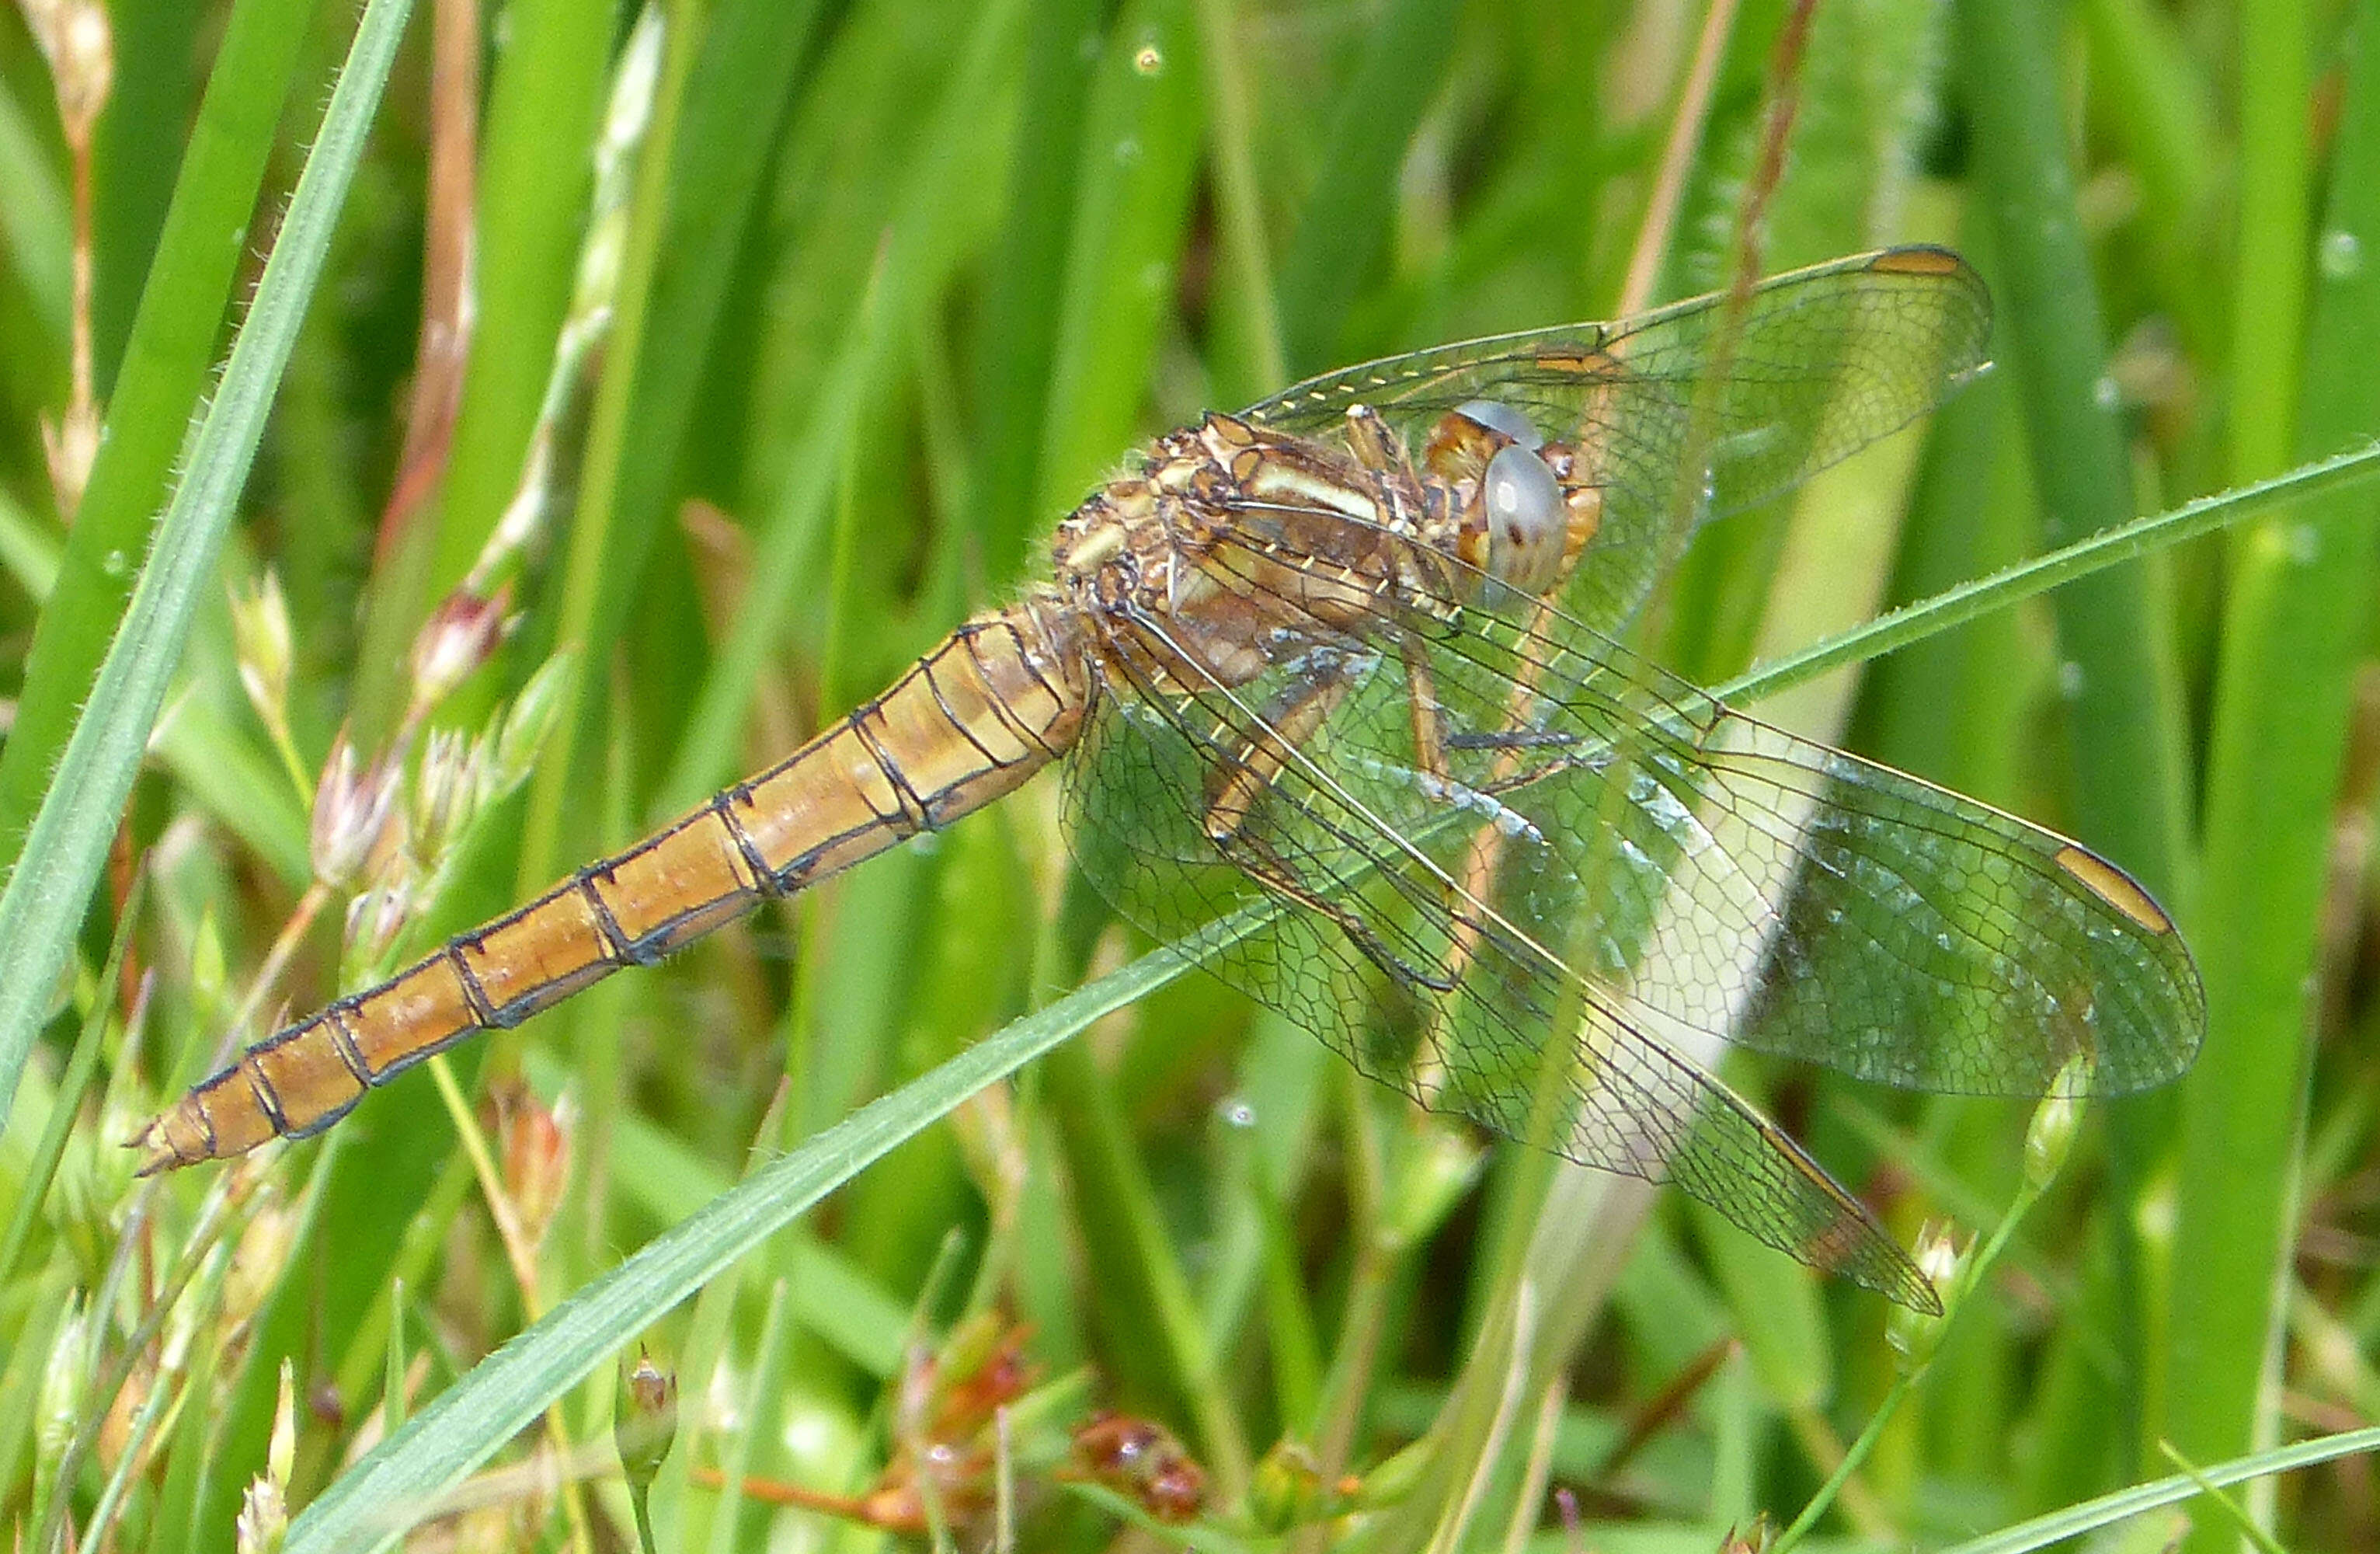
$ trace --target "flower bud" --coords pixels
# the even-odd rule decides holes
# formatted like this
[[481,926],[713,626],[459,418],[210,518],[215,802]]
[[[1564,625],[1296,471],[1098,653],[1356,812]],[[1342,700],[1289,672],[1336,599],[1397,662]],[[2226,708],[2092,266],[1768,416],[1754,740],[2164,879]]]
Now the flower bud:
[[87,401],[71,403],[55,422],[46,414],[39,418],[46,466],[61,520],[70,524],[79,508],[102,438],[102,420],[96,409]]
[[1283,1438],[1257,1466],[1248,1489],[1247,1512],[1258,1531],[1277,1537],[1330,1513],[1318,1466],[1310,1450],[1297,1441]]
[[498,1120],[504,1183],[516,1209],[522,1233],[531,1249],[541,1243],[563,1196],[571,1170],[575,1112],[566,1101],[550,1109],[524,1085],[503,1107]]
[[279,735],[286,729],[286,710],[293,660],[293,633],[286,602],[275,573],[268,569],[253,583],[232,588],[230,601],[236,655],[240,679],[252,704],[269,729]]
[[624,1475],[636,1506],[640,1527],[647,1525],[647,1497],[674,1440],[677,1425],[677,1386],[675,1377],[656,1365],[650,1356],[641,1352],[625,1378],[615,1401],[614,1446],[622,1462]]
[[357,894],[348,903],[343,941],[349,953],[349,967],[377,965],[410,920],[415,907],[415,881],[409,873],[400,873]]
[[[36,1432],[36,1483],[53,1474],[83,1417],[91,1383],[89,1349],[91,1315],[83,1309],[79,1293],[69,1294],[67,1311],[53,1340],[39,1393]],[[36,1504],[45,1498],[37,1492]]]
[[1075,1431],[1070,1472],[1134,1500],[1155,1520],[1173,1524],[1193,1520],[1205,1509],[1205,1473],[1169,1432],[1152,1421],[1123,1414],[1099,1413]]
[[411,796],[412,842],[423,868],[434,872],[477,811],[480,744],[452,729],[434,729],[428,737]]
[[1915,1254],[1916,1268],[1937,1292],[1943,1311],[1926,1312],[1895,1304],[1887,1317],[1887,1338],[1900,1357],[1902,1373],[1914,1377],[1927,1367],[1937,1347],[1949,1307],[1957,1294],[1964,1259],[1947,1227],[1928,1226],[1920,1235]]
[[601,141],[596,149],[599,179],[622,176],[628,154],[642,139],[649,124],[660,75],[665,23],[661,12],[650,10],[641,15],[617,61]]
[[111,93],[115,55],[107,10],[95,0],[35,0],[23,7],[28,24],[50,67],[61,123],[70,146],[87,148],[98,116]]
[[282,1362],[278,1399],[269,1443],[266,1470],[248,1486],[235,1525],[236,1546],[240,1554],[268,1554],[285,1544],[289,1527],[285,1492],[294,1464],[294,1376],[290,1361]]
[[337,888],[353,880],[371,855],[390,818],[402,780],[401,768],[384,760],[364,769],[344,730],[336,740],[317,787],[311,822],[309,854],[316,878]]
[[2062,1067],[2047,1097],[2038,1104],[2030,1120],[2025,1137],[2024,1168],[2027,1185],[2036,1193],[2046,1190],[2063,1168],[2083,1113],[2091,1078],[2091,1067],[2087,1058],[2078,1055]]
[[527,776],[566,704],[575,662],[567,653],[558,653],[539,668],[516,698],[494,741],[493,757],[481,763],[483,777],[480,803],[487,804],[513,791]]
[[499,585],[492,596],[484,597],[464,587],[448,594],[416,637],[412,656],[413,701],[417,710],[437,705],[492,656],[509,627],[510,581]]

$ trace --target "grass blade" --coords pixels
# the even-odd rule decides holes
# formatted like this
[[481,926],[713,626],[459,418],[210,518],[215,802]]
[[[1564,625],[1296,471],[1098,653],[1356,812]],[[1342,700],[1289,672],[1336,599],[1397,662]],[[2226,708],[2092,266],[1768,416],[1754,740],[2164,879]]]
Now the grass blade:
[[1205,941],[1156,951],[1018,1022],[771,1163],[556,1307],[546,1318],[508,1342],[327,1489],[292,1526],[286,1554],[385,1548],[401,1537],[415,1518],[594,1367],[606,1362],[654,1320],[860,1171],[981,1090],[1189,969]]
[[[0,861],[13,859],[119,624],[132,583],[126,559],[140,552],[205,385],[287,88],[305,38],[311,0],[249,0],[236,7],[223,42],[123,363],[117,374],[103,442],[64,557],[56,591],[42,616],[25,662],[25,690],[0,760]],[[0,1038],[0,1076],[10,1071]]]
[[1836,668],[1875,657],[2102,571],[2287,507],[2345,499],[2380,479],[2380,444],[2373,444],[2299,467],[2280,476],[2100,532],[2057,550],[1905,606],[1710,689],[1715,696],[1732,704],[1750,705]]
[[[2167,1429],[2179,1450],[2202,1462],[2238,1453],[2257,1438],[2259,1412],[2275,1405],[2264,1373],[2286,1282],[2275,1277],[2290,1248],[2313,1029],[2307,995],[2329,891],[2333,811],[2352,723],[2354,677],[2368,650],[2374,566],[2380,545],[2371,496],[2345,493],[2238,534],[2207,756],[2204,886],[2195,935],[2210,1002],[2207,1046],[2185,1093],[2173,1299],[2176,1320]],[[2380,338],[2380,283],[2369,263],[2324,266],[2307,354],[2299,447],[2324,451],[2370,437],[2380,425],[2380,383],[2371,367]],[[2380,237],[2380,13],[2362,5],[2345,98],[2325,243],[2367,253]],[[2237,1538],[2209,1526],[2194,1546],[2232,1548]]]
[[2219,1487],[2380,1450],[2380,1426],[2322,1437],[2204,1469],[2195,1475],[2177,1474],[2145,1483],[1949,1548],[1943,1554],[2027,1554],[2091,1534],[2147,1511],[2190,1499],[2200,1494],[2202,1483]]
[[0,1117],[4,1119],[135,777],[200,595],[213,584],[213,564],[230,523],[278,381],[329,246],[336,214],[361,151],[409,10],[409,0],[371,0],[230,361],[222,383],[192,441],[184,475],[163,519],[122,621],[29,833],[23,853],[0,899]]

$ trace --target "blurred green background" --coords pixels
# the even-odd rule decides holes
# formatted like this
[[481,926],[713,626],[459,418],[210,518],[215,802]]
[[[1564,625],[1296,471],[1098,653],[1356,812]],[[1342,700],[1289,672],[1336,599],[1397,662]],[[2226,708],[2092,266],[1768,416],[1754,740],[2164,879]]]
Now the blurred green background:
[[[1656,655],[1704,682],[2138,514],[2289,471],[2380,428],[2380,15],[2368,3],[682,0],[635,10],[585,0],[418,6],[71,974],[0,1136],[0,1523],[122,1548],[230,1548],[242,1489],[266,1467],[285,1362],[296,1412],[281,1484],[301,1506],[477,1361],[745,1172],[1143,949],[1071,891],[1050,784],[454,1058],[255,1177],[209,1168],[140,1189],[117,1144],[210,1066],[236,1016],[250,1037],[391,957],[503,909],[747,772],[870,692],[1043,564],[1047,532],[1148,434],[1355,359],[1511,328],[1617,313],[1888,241],[1959,247],[1992,281],[1998,365],[1931,422],[1773,508],[1708,529],[1644,624]],[[634,1547],[612,1443],[614,1366],[642,1340],[684,1406],[651,1506],[666,1547],[867,1548],[885,1490],[979,1547],[995,1482],[1013,1485],[1021,1548],[1709,1548],[1763,1511],[1790,1522],[1894,1388],[1885,1306],[1753,1246],[1671,1194],[1647,1220],[1601,1180],[1413,1119],[1315,1042],[1186,977],[852,1178],[650,1329],[613,1318],[578,1332],[597,1368],[513,1445],[577,1475],[558,1491],[503,1478],[443,1525],[471,1547]],[[2374,822],[2370,497],[2349,491],[2075,583],[1760,709],[2068,832],[2109,853],[2182,921],[2204,970],[2213,1026],[2201,1063],[2174,1092],[2095,1110],[2057,1184],[1867,1453],[1819,1533],[1837,1547],[1946,1547],[2175,1467],[2350,1426],[2380,1410],[2369,841]],[[356,26],[351,5],[156,0],[0,13],[0,838],[13,857],[85,699]],[[1905,1239],[1931,1218],[1987,1229],[2022,1176],[2022,1106],[1895,1096],[1777,1066],[1730,1073]],[[340,732],[366,760],[397,750],[416,838],[431,732],[498,730],[531,676],[566,648],[571,674],[534,749],[398,892],[320,879],[312,790]],[[2362,1460],[2280,1480],[2246,1502],[2291,1548],[2380,1542]],[[1069,1439],[1095,1405],[1160,1425],[1204,1474],[1205,1511],[1151,1531],[1154,1481]],[[1010,1453],[953,1452],[949,1483],[922,1495],[914,1449],[942,1427],[986,1431],[988,1313],[1022,1325],[1023,1392]],[[452,692],[423,704],[416,644],[466,581],[511,624]],[[285,690],[227,601],[276,578],[289,624]],[[352,1514],[371,1530],[431,1509],[368,1487]],[[2232,1546],[2226,1511],[2191,1505],[2193,1548]],[[831,1509],[764,1504],[775,1486],[858,1498]]]

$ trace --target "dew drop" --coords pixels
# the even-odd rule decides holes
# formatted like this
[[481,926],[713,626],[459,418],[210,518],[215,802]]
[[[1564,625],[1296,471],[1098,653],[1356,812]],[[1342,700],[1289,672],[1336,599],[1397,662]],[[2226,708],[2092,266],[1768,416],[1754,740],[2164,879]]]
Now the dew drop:
[[2112,412],[2120,407],[2122,399],[2120,386],[2112,375],[2102,374],[2095,383],[2093,392],[2094,402],[2101,410]]
[[1119,166],[1130,167],[1135,165],[1142,158],[1142,145],[1136,138],[1125,137],[1118,141],[1113,149],[1113,157]]
[[2349,280],[2360,274],[2363,261],[2360,238],[2352,232],[2342,229],[2334,229],[2323,234],[2317,248],[2318,265],[2325,277],[2336,281]]
[[1133,64],[1136,72],[1144,77],[1155,77],[1162,71],[1164,61],[1160,50],[1153,44],[1144,44],[1135,55]]
[[2070,700],[2081,697],[2084,687],[2084,672],[2078,660],[2062,660],[2058,670],[2058,688],[2061,695]]
[[123,578],[128,570],[128,558],[122,549],[110,549],[104,555],[102,561],[102,570],[110,578]]

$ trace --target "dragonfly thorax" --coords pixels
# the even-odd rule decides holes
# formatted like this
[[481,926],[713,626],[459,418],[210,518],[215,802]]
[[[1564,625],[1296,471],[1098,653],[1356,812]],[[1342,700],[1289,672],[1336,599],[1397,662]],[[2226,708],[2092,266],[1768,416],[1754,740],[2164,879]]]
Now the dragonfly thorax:
[[1284,434],[1227,415],[1211,416],[1156,441],[1138,470],[1099,487],[1061,527],[1052,556],[1058,586],[1110,640],[1129,639],[1133,652],[1155,642],[1161,679],[1240,685],[1319,643],[1361,642],[1389,619],[1452,604],[1453,570],[1426,536],[1444,528],[1444,496],[1402,460],[1382,468],[1329,443]]

